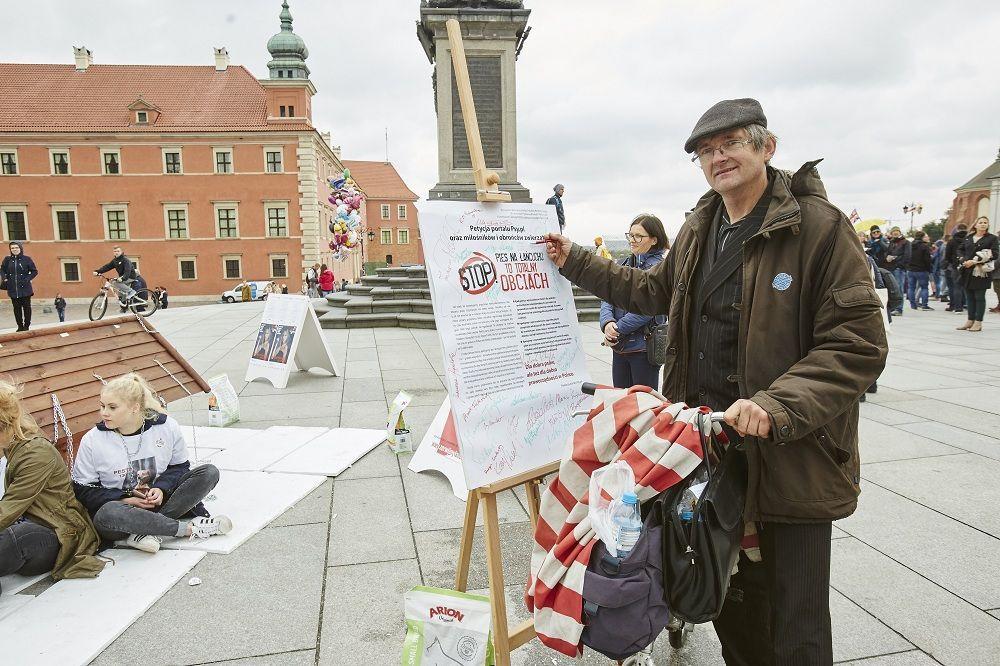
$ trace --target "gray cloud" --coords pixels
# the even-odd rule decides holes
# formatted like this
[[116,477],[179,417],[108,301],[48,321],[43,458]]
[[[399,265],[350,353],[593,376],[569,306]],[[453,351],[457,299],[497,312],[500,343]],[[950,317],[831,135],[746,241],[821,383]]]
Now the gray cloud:
[[[1000,91],[993,68],[995,35],[1000,33],[1000,9],[995,2],[940,3],[929,0],[847,1],[835,3],[661,0],[528,0],[533,30],[518,63],[519,147],[520,180],[542,201],[554,182],[565,182],[569,232],[581,239],[619,233],[638,211],[657,212],[672,231],[707,187],[699,171],[680,149],[698,115],[718,99],[743,96],[758,97],[781,140],[775,166],[793,169],[810,158],[825,157],[820,169],[834,203],[847,211],[856,207],[863,216],[903,219],[901,204],[915,199],[925,204],[924,220],[941,215],[953,200],[953,190],[988,164],[997,155]],[[378,0],[344,3],[290,0],[296,30],[309,45],[312,77],[320,92],[314,100],[314,123],[331,132],[349,159],[382,159],[386,126],[390,132],[390,157],[412,189],[423,197],[437,179],[436,123],[430,85],[430,68],[415,37],[418,0]],[[3,3],[0,14],[5,30],[0,59],[23,62],[72,62],[71,45],[87,44],[101,63],[212,64],[212,46],[227,46],[234,62],[266,76],[266,41],[278,28],[279,0],[175,1],[155,6],[124,0],[84,3],[67,0],[41,0],[25,4]]]

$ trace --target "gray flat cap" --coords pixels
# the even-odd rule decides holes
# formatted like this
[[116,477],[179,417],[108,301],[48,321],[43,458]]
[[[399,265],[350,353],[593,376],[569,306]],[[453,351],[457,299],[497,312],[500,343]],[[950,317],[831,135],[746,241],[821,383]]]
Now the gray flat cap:
[[742,99],[726,100],[718,102],[702,115],[684,146],[685,152],[689,153],[693,152],[698,141],[707,136],[723,131],[752,124],[767,126],[767,121],[759,101],[749,98]]

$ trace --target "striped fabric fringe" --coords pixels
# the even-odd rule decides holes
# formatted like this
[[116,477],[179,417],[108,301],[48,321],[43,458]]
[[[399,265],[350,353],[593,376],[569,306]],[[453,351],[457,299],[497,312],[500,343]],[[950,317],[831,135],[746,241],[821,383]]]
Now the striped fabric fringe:
[[588,515],[590,475],[596,470],[618,459],[628,462],[636,478],[636,494],[640,502],[648,501],[690,474],[702,461],[703,455],[696,416],[708,408],[692,409],[681,403],[670,403],[659,393],[641,386],[630,389],[599,389],[587,422],[575,431],[563,456],[559,471],[542,496],[531,562],[531,574],[526,593],[526,606],[533,612],[535,629],[541,641],[550,648],[571,657],[581,657],[583,590],[584,576],[596,538]]

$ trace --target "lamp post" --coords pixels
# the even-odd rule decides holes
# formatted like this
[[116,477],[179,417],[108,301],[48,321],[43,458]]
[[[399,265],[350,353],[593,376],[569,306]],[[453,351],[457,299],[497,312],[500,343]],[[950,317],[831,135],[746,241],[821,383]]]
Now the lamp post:
[[910,232],[912,235],[914,224],[914,215],[922,213],[923,206],[919,203],[914,203],[912,202],[903,206],[903,210],[904,214],[909,213],[911,218]]
[[[365,263],[364,252],[365,244],[362,240],[362,249],[361,256],[362,260],[361,275],[364,276],[365,274]],[[365,235],[369,243],[373,242],[376,235],[374,231],[370,229],[368,229]]]

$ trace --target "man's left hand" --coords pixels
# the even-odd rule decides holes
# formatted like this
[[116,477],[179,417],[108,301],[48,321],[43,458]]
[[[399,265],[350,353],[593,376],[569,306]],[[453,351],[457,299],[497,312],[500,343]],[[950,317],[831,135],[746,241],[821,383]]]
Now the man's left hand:
[[154,507],[159,507],[163,502],[164,496],[162,490],[158,488],[150,488],[145,495],[147,501]]
[[745,399],[739,399],[728,408],[725,413],[725,422],[732,427],[743,437],[752,436],[766,439],[770,435],[771,423],[769,414],[755,402]]

